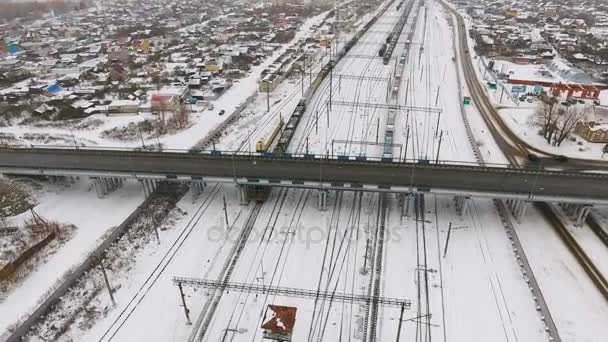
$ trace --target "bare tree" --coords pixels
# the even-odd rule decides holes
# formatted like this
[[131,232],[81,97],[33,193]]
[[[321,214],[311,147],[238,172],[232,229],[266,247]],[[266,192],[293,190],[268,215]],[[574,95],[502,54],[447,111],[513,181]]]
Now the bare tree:
[[536,113],[538,122],[542,129],[543,136],[549,144],[555,131],[555,127],[559,116],[557,108],[558,101],[556,97],[543,96],[540,101]]
[[578,106],[567,106],[569,107],[560,108],[558,111],[559,115],[556,123],[555,132],[553,135],[553,140],[552,144],[555,146],[560,146],[563,141],[573,132],[576,127],[577,123],[584,119],[587,114],[587,108],[581,108]]
[[186,127],[188,125],[189,121],[189,110],[184,102],[180,100],[179,100],[174,103],[174,118],[176,125],[178,129],[182,129]]

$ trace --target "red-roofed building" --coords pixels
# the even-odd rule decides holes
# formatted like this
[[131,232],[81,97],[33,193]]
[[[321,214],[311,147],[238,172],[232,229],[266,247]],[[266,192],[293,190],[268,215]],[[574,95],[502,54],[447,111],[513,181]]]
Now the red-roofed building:
[[270,304],[267,308],[264,315],[263,323],[261,327],[263,330],[263,339],[275,341],[291,341],[293,330],[295,325],[297,308],[293,307],[274,305]]

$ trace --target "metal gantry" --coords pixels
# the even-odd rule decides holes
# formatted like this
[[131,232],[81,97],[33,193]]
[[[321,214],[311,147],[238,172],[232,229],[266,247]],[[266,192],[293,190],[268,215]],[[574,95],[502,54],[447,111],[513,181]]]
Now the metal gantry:
[[364,108],[373,108],[390,109],[394,109],[400,111],[416,111],[430,113],[441,113],[442,109],[438,108],[422,107],[409,106],[397,105],[391,105],[380,103],[351,102],[347,101],[332,101],[332,105],[339,106],[357,107]]
[[220,289],[251,293],[266,294],[272,294],[289,297],[328,299],[340,302],[365,303],[372,302],[384,306],[399,307],[403,306],[408,310],[411,305],[411,300],[356,294],[350,294],[334,292],[320,291],[297,288],[272,286],[266,285],[229,282],[224,282],[217,280],[211,280],[181,277],[173,277],[173,283],[178,286],[186,286],[209,289]]

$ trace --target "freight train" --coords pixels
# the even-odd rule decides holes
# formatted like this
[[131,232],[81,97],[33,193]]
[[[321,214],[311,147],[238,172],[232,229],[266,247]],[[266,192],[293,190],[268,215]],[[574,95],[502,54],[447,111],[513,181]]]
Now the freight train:
[[285,129],[284,129],[274,150],[274,154],[285,154],[290,143],[296,129],[302,117],[306,110],[306,103],[305,99],[300,100],[287,124]]

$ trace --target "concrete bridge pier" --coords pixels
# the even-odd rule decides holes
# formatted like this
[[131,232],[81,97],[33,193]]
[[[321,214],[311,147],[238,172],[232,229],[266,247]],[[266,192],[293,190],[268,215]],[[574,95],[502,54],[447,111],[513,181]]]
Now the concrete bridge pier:
[[576,227],[582,227],[593,206],[588,204],[574,204],[570,203],[566,204],[562,203],[560,205],[564,211],[574,223]]
[[123,178],[109,177],[90,177],[91,181],[92,181],[95,188],[97,194],[99,198],[103,198],[104,196],[122,186],[123,182]]
[[470,197],[466,196],[456,196],[454,199],[455,203],[455,207],[458,215],[462,217],[466,215],[467,214],[468,204]]
[[195,181],[191,183],[191,187],[192,197],[194,199],[200,195],[203,192],[206,185],[206,183],[201,181]]
[[413,198],[413,194],[411,193],[399,193],[398,195],[397,193],[398,205],[400,206],[401,210],[401,216],[409,216],[410,214],[412,198]]
[[237,184],[237,188],[239,201],[240,205],[241,205],[245,206],[249,204],[248,188],[247,185],[241,184]]
[[145,197],[147,198],[153,193],[157,186],[157,182],[156,180],[146,179],[140,179],[140,183],[141,183],[144,190]]
[[523,217],[528,206],[529,201],[520,200],[508,199],[507,203],[512,213],[512,214],[518,223],[521,224]]
[[318,210],[323,211],[327,211],[327,203],[328,191],[326,190],[319,190],[318,197]]

